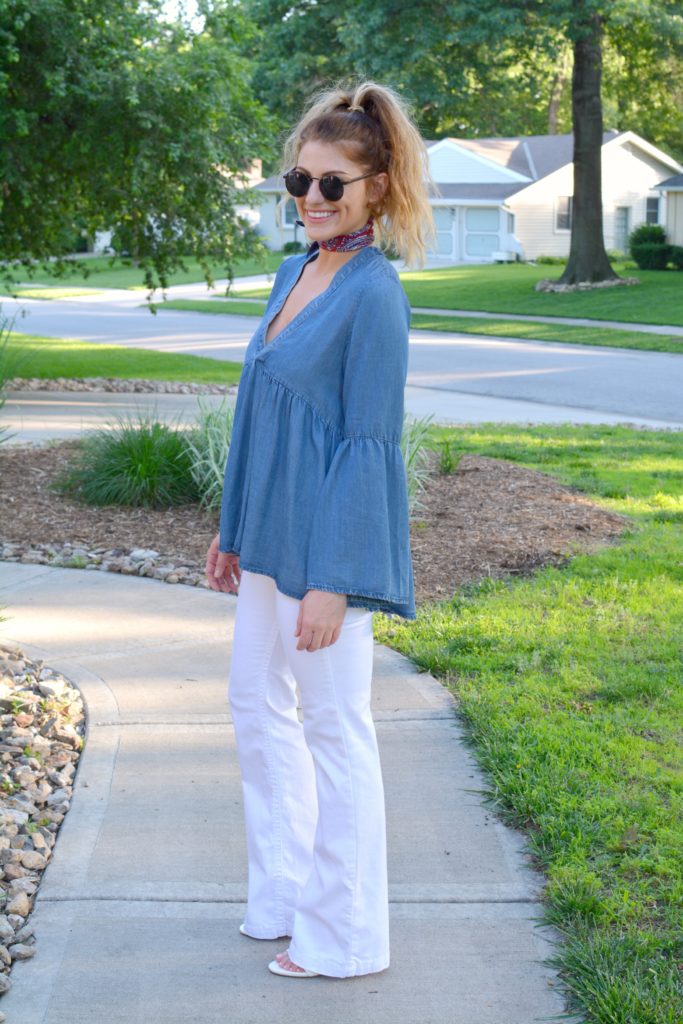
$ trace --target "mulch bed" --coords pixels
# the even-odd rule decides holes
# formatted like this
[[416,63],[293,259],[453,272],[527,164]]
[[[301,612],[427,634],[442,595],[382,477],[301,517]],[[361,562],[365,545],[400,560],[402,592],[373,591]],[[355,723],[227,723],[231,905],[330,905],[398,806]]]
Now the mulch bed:
[[[463,584],[490,576],[525,575],[546,564],[562,565],[574,553],[591,551],[616,542],[622,532],[633,525],[630,519],[593,504],[587,497],[556,482],[552,477],[511,462],[465,453],[451,475],[433,474],[420,498],[424,507],[410,529],[417,603],[448,598]],[[103,547],[120,549],[122,554],[136,548],[150,548],[160,552],[167,564],[204,567],[208,545],[218,530],[219,514],[202,511],[196,505],[160,510],[84,506],[49,489],[49,484],[75,456],[79,441],[66,441],[46,446],[19,445],[0,447],[0,541],[27,544],[72,544],[88,548]]]

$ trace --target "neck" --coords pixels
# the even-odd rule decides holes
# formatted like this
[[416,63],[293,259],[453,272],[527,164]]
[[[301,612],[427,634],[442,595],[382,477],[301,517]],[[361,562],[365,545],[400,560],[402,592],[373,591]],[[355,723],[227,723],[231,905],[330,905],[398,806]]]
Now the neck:
[[339,268],[358,254],[358,251],[343,252],[339,251],[329,251],[318,247],[316,256],[314,261],[319,273],[332,276]]
[[338,234],[329,239],[325,239],[320,242],[320,248],[327,251],[344,251],[342,252],[354,251],[365,247],[374,241],[373,218],[370,216],[362,226],[347,233]]
[[373,218],[369,217],[364,224],[350,232],[340,234],[311,244],[317,246],[317,253],[316,262],[320,271],[333,273],[340,266],[352,258],[359,250],[372,244],[374,240],[373,223]]

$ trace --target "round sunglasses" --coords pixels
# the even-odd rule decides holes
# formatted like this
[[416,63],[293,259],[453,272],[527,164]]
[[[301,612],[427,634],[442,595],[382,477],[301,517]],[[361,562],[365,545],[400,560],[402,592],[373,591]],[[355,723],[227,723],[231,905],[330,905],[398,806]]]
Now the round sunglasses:
[[342,180],[338,176],[331,174],[316,178],[300,170],[292,169],[284,175],[285,188],[293,197],[301,197],[307,194],[313,180],[319,180],[321,196],[330,201],[336,201],[342,198],[345,186],[353,182],[376,175],[376,171],[350,179]]

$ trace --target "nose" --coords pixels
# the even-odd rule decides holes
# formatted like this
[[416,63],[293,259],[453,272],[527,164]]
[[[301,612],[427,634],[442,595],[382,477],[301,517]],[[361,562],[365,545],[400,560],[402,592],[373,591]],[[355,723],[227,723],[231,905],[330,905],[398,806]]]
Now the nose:
[[322,203],[326,201],[320,190],[318,179],[314,179],[310,185],[305,199],[311,204]]

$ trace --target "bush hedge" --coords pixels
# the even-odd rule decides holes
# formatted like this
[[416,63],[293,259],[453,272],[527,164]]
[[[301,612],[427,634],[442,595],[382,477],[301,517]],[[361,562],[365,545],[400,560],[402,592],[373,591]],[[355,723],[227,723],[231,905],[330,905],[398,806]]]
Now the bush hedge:
[[667,244],[648,242],[632,244],[630,248],[631,253],[640,270],[665,270],[671,258],[671,253],[672,247]]
[[677,270],[683,270],[683,246],[673,245],[670,248],[670,261]]
[[633,245],[638,245],[643,243],[660,244],[665,244],[667,241],[665,230],[662,225],[642,223],[638,226],[629,234],[629,251]]
[[666,231],[660,224],[641,224],[632,231],[629,237],[629,252],[639,269],[646,270],[665,270],[670,262],[678,270],[683,269],[683,247],[671,245],[667,242]]

